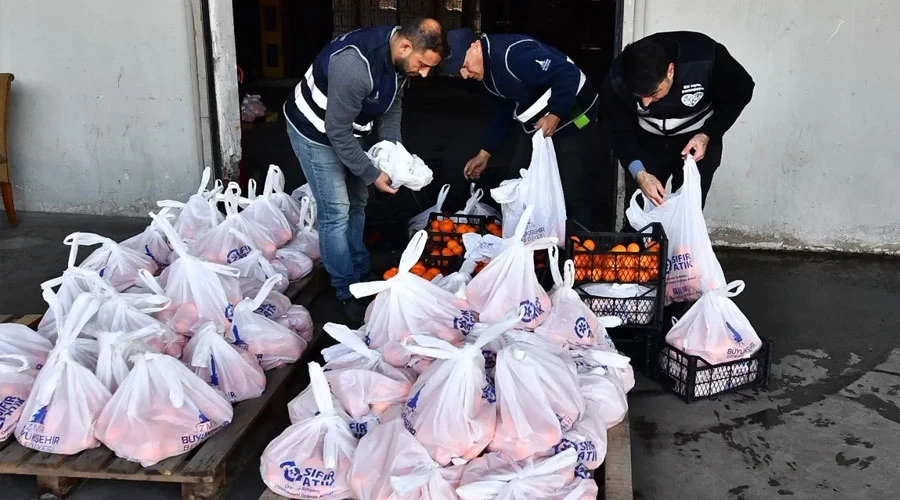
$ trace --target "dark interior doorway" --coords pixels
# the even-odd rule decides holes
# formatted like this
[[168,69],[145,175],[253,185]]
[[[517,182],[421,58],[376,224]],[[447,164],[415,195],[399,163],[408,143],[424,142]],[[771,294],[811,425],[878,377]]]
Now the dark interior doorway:
[[[463,26],[490,33],[504,32],[527,34],[556,47],[571,57],[598,89],[615,53],[616,4],[616,0],[233,0],[238,64],[243,71],[244,80],[240,87],[240,95],[259,95],[267,113],[251,122],[242,122],[243,179],[255,178],[260,185],[270,162],[280,165],[285,173],[289,190],[305,182],[286,135],[282,105],[319,51],[332,37],[360,27],[400,23],[418,16],[436,17],[447,30]],[[401,196],[388,197],[372,192],[368,214],[368,225],[381,228],[404,225],[410,216],[432,205],[441,186],[446,183],[451,184],[450,196],[444,208],[450,210],[461,209],[469,195],[469,185],[462,175],[463,164],[479,150],[481,135],[487,123],[487,102],[483,95],[458,79],[445,75],[413,80],[404,100],[403,133],[406,148],[422,157],[435,172],[435,180],[425,191],[413,194],[404,189]],[[485,175],[480,186],[487,191],[498,184],[502,177],[499,173],[511,158],[515,139],[511,140],[492,160],[495,175]],[[601,175],[615,170],[598,164],[598,171],[611,224],[614,217],[615,182],[610,175]],[[609,151],[603,143],[598,148]]]

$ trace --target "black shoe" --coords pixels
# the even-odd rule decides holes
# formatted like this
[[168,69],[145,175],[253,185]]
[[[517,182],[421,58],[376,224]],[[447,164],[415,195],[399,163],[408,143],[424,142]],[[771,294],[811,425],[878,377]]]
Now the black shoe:
[[359,328],[365,322],[365,314],[367,306],[366,304],[358,299],[352,298],[342,300],[341,302],[344,314],[348,320],[347,326],[351,328]]

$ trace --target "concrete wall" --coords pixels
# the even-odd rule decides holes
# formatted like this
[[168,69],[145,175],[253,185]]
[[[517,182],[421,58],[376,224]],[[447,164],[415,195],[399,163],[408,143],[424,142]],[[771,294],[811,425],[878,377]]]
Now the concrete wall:
[[900,252],[900,207],[896,195],[900,149],[898,122],[900,103],[896,90],[900,75],[900,35],[895,28],[900,24],[900,3],[870,0],[637,0],[635,7],[635,36],[680,29],[704,32],[723,43],[736,58],[744,64],[757,83],[753,101],[726,136],[724,159],[716,176],[705,213],[715,240],[724,244],[781,248],[815,248],[873,252],[882,251]]
[[66,0],[0,0],[0,71],[15,73],[9,122],[11,171],[17,210],[106,214],[145,215],[152,204],[162,198],[185,198],[195,190],[202,170],[198,88],[195,66],[194,32],[190,0],[93,0],[85,3]]

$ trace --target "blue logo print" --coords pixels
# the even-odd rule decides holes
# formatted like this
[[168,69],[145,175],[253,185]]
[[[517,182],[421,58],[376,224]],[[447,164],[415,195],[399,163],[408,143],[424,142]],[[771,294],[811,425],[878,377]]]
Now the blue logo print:
[[226,317],[229,321],[233,321],[234,313],[234,306],[230,304],[228,304],[224,309],[224,313]]
[[24,399],[14,396],[6,396],[0,403],[0,430],[4,427],[7,417],[9,417],[25,403]]
[[370,346],[371,343],[371,339],[369,334],[367,333],[365,336],[365,342],[366,346]]
[[732,334],[735,342],[738,343],[742,343],[743,341],[742,337],[738,331],[728,322],[726,320],[726,326],[728,329]]
[[360,422],[350,421],[349,425],[351,432],[356,438],[360,439],[367,434],[367,422]]
[[238,248],[232,249],[227,253],[226,259],[226,263],[230,264],[247,256],[251,251],[250,247],[245,245]]
[[159,261],[154,255],[149,248],[149,245],[144,245],[144,251],[145,255],[149,256],[157,265],[159,271],[161,271],[168,267],[168,264]]
[[585,317],[580,317],[575,321],[574,331],[578,338],[583,338],[586,336],[589,338],[593,338],[593,333],[588,322]]
[[411,434],[415,435],[416,431],[413,426],[411,421],[415,414],[416,408],[418,403],[418,399],[423,388],[420,388],[413,397],[408,400],[401,414],[404,424],[404,425]]
[[274,317],[277,310],[275,305],[270,303],[264,303],[257,309],[253,312],[263,315],[267,318],[271,318]]
[[453,323],[453,328],[462,332],[464,336],[468,336],[476,323],[476,313],[470,310],[463,310],[461,317],[454,318]]
[[215,360],[214,356],[210,356],[210,373],[211,371],[210,380],[210,384],[216,387],[219,387],[219,383]]
[[496,403],[496,397],[495,384],[493,378],[489,376],[486,376],[486,384],[483,388],[482,398],[486,400],[491,404]]
[[520,305],[525,308],[525,314],[523,318],[521,322],[528,323],[535,320],[541,315],[545,313],[540,302],[540,297],[536,297],[534,302],[527,300],[521,302]]
[[558,444],[554,445],[553,450],[553,454],[558,454],[568,449],[576,447],[575,443],[563,437]]
[[594,474],[590,471],[584,463],[579,462],[576,465],[574,472],[575,477],[586,479],[592,479]]
[[199,414],[199,423],[202,424],[209,423],[210,421],[201,411]]
[[301,469],[292,461],[281,463],[280,466],[283,470],[283,475],[286,481],[293,482],[298,482],[305,486],[330,486],[334,484],[335,480],[335,473],[333,470],[325,471],[309,467]]
[[42,407],[38,411],[34,413],[30,420],[30,423],[34,423],[43,425],[46,415],[48,406],[46,405]]

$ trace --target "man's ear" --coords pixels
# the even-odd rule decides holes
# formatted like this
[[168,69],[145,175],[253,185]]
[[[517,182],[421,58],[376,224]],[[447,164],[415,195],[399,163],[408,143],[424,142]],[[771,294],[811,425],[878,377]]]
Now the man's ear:
[[674,76],[675,69],[675,65],[673,62],[669,64],[667,72],[667,77],[671,80]]

